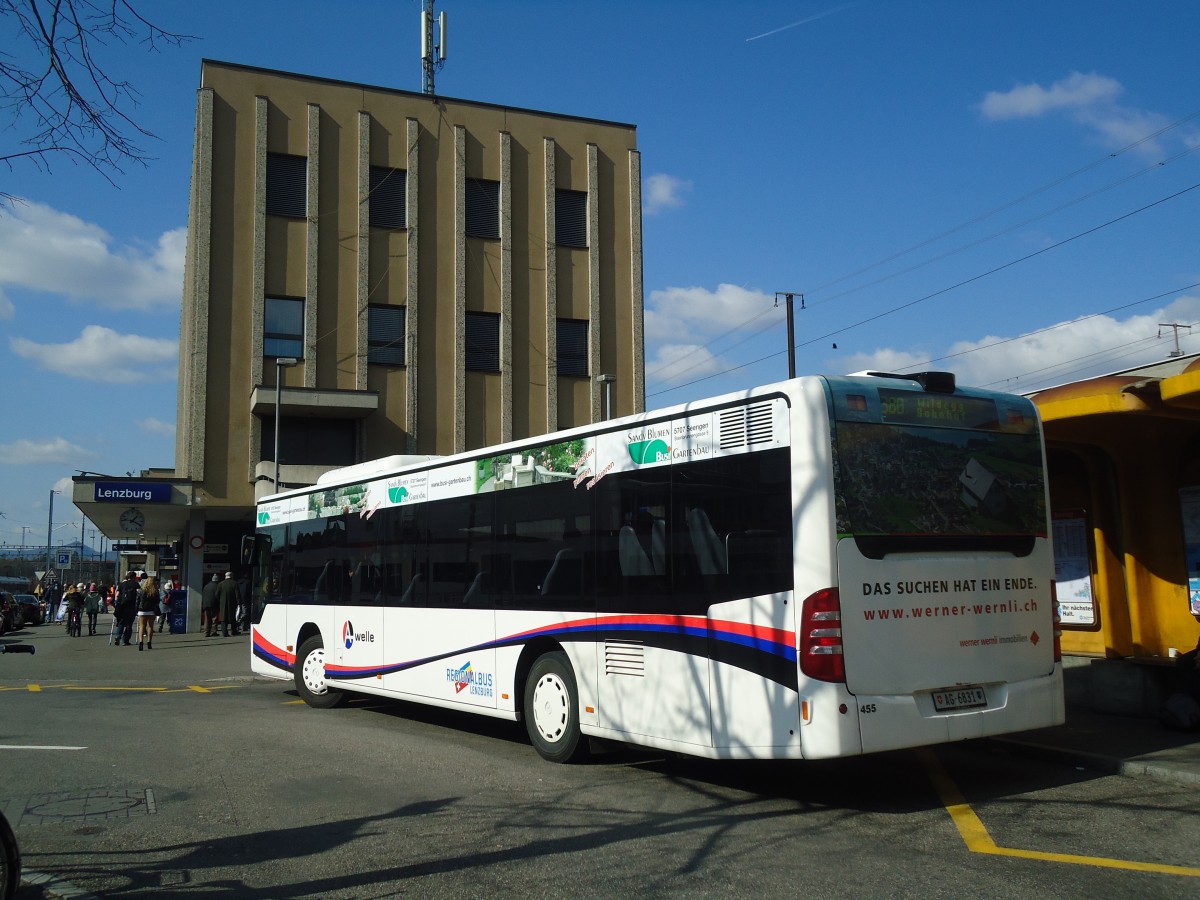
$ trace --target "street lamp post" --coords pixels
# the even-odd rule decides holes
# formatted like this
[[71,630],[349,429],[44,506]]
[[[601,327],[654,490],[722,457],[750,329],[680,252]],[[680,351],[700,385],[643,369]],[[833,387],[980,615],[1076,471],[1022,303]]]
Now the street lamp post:
[[275,360],[277,370],[276,379],[274,446],[274,490],[277,494],[280,490],[280,432],[282,369],[297,366],[299,359],[292,357],[282,357]]
[[52,541],[53,521],[54,495],[60,492],[52,489],[50,491],[48,525],[46,551],[46,569],[48,573],[52,567]]
[[612,417],[612,409],[611,386],[616,380],[616,376],[609,374],[601,374],[595,377],[596,382],[604,386],[605,392],[605,410],[604,419],[607,420]]

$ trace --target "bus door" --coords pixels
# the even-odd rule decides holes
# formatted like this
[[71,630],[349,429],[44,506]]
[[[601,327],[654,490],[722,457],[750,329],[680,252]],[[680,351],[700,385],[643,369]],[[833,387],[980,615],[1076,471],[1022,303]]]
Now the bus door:
[[496,708],[494,577],[489,564],[492,535],[493,501],[490,495],[449,499],[412,508],[415,516],[404,546],[412,555],[412,568],[398,607],[392,614],[388,658],[401,667],[390,677],[389,687],[431,699],[435,702]]
[[644,738],[657,738],[708,747],[712,744],[709,701],[710,665],[704,599],[671,589],[670,560],[673,544],[684,537],[669,525],[669,466],[606,477],[598,490],[604,490],[598,500],[603,535],[599,538],[598,583],[598,722],[602,727]]
[[327,519],[323,559],[313,585],[314,602],[320,605],[333,607],[333,634],[325,636],[327,674],[336,679],[348,681],[364,688],[382,687],[382,672],[387,661],[383,614],[382,574],[372,522],[355,514]]

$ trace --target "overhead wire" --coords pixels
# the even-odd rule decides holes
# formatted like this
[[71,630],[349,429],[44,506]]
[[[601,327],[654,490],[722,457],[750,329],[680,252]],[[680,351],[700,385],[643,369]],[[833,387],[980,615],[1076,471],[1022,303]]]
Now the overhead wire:
[[[805,291],[806,297],[911,253],[1040,195],[1200,117],[1199,109],[1071,172],[1019,197],[862,268]],[[1147,166],[1138,171],[1072,199],[1040,214],[906,268],[815,302],[820,305],[911,272],[1041,220],[1166,166],[1200,149],[1199,143],[1174,155]],[[766,313],[760,313],[734,327],[735,331],[745,327]],[[645,374],[650,378],[669,368],[668,363]],[[708,349],[722,339],[724,334],[702,345],[698,349]],[[675,376],[704,364],[705,360],[701,359]],[[747,340],[764,332],[760,330],[749,336]],[[744,367],[738,366],[726,371],[735,371]]]
[[[1012,200],[1002,204],[937,234],[852,272],[807,290],[805,295],[812,295],[909,254],[986,220],[1064,184],[1085,173],[1104,164],[1193,120],[1200,117],[1200,109],[1182,118],[1136,140],[1117,150],[1107,154]],[[1194,147],[1175,157],[1148,167],[1114,184],[1115,186],[1153,170],[1199,147]],[[1084,195],[1084,199],[1094,196],[1098,191]]]
[[1068,321],[1059,323],[1009,338],[1002,339],[970,349],[928,359],[922,362],[900,367],[900,371],[919,368],[1011,343],[1024,340],[1062,328],[1073,327],[1085,321],[1118,312],[1188,290],[1200,287],[1200,281],[1135,301]]
[[[1088,364],[1066,369],[1059,377],[1067,378],[1074,374],[1094,368],[1103,360],[1108,360],[1110,365],[1116,361],[1137,355],[1144,345],[1158,341],[1159,337],[1155,336],[1124,343],[1091,353],[1065,360],[1021,374],[992,381],[980,386],[987,387],[1002,384],[1009,384],[1032,375],[1039,375],[1068,367],[1088,360]],[[1113,354],[1116,349],[1124,352]]]
[[[902,311],[1042,255],[1182,196],[1200,187],[1199,182],[1185,188],[1040,249],[950,285],[858,321],[794,345],[795,350],[830,338]],[[672,392],[779,356],[790,351],[786,348],[740,365],[685,383],[654,392],[649,397]]]

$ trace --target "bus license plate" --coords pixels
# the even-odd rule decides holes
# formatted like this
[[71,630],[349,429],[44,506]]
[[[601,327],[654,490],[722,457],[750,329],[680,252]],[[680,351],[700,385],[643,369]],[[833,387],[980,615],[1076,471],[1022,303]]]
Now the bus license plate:
[[958,688],[934,691],[932,695],[935,711],[948,711],[987,706],[987,702],[984,689],[980,687],[964,687]]

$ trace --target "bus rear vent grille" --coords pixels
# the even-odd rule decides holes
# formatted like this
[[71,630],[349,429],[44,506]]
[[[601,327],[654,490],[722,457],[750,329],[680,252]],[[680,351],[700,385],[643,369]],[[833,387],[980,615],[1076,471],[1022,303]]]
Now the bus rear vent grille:
[[644,649],[641,642],[618,641],[605,641],[605,667],[606,675],[626,675],[640,677],[644,677],[645,672],[644,655]]
[[768,402],[727,410],[719,414],[719,441],[721,449],[727,449],[771,442],[774,436],[772,404]]

